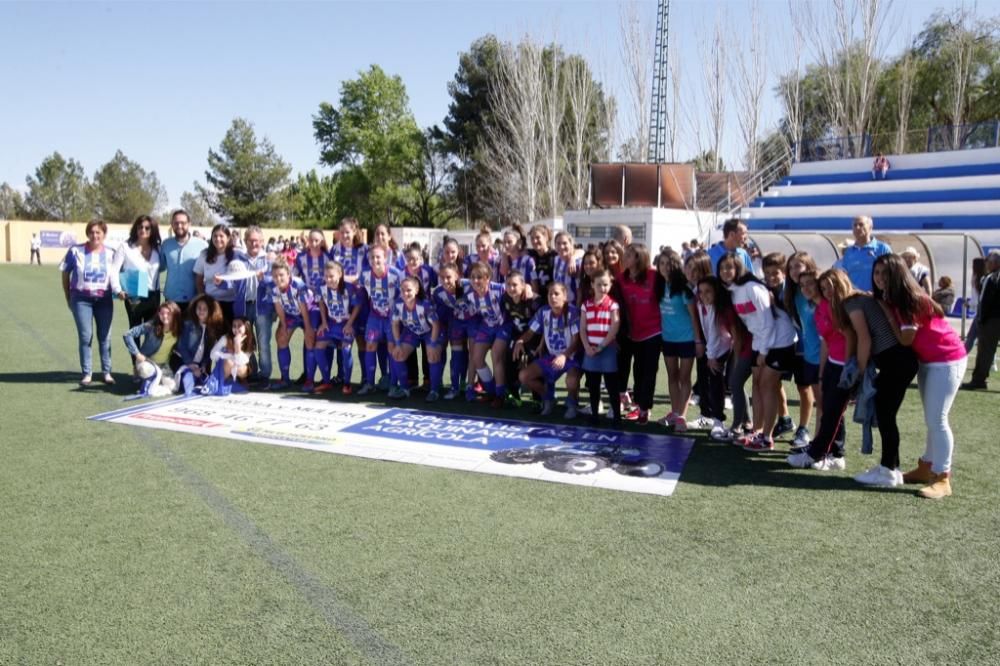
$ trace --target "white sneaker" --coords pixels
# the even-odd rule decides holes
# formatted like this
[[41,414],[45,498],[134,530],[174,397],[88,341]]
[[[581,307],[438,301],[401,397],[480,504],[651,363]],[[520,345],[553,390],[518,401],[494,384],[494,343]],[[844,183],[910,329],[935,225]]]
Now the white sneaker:
[[696,406],[700,404],[700,398],[697,394],[693,394],[690,399],[690,404]]
[[714,426],[711,431],[709,437],[714,441],[727,442],[732,440],[732,432],[719,422],[718,425]]
[[792,447],[799,448],[807,447],[810,443],[810,433],[807,427],[800,425],[797,429],[792,443]]
[[814,468],[817,463],[807,452],[802,452],[790,455],[786,458],[786,462],[793,467],[800,468]]
[[732,411],[733,407],[732,398],[727,396],[724,401],[724,409]]
[[822,460],[815,462],[812,466],[813,469],[824,471],[841,471],[846,469],[846,462],[844,457],[825,456]]
[[701,416],[686,425],[689,429],[700,430],[710,430],[720,423],[718,421],[705,416]]
[[896,487],[903,484],[902,473],[897,469],[890,469],[880,465],[876,465],[865,472],[856,476],[854,480],[861,484],[879,487]]

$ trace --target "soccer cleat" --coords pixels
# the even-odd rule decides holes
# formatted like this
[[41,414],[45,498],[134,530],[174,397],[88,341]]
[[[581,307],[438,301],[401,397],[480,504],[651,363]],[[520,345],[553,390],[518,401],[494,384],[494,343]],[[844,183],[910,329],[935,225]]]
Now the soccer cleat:
[[315,386],[312,392],[319,394],[332,390],[333,386],[333,383],[322,383]]
[[793,422],[790,416],[779,417],[779,418],[772,432],[772,438],[775,439],[788,432],[791,432],[794,428]]
[[301,387],[301,391],[305,393],[313,393],[315,389],[314,381],[308,380],[303,383]]
[[821,460],[815,462],[811,468],[821,471],[842,471],[846,469],[846,461],[844,457],[838,457],[827,455]]
[[773,439],[764,435],[763,433],[759,433],[749,441],[743,444],[742,448],[747,451],[752,452],[765,452],[774,450]]
[[555,400],[547,399],[543,400],[541,409],[539,413],[540,416],[550,416],[554,410],[555,404]]
[[564,415],[564,419],[571,420],[576,418],[580,412],[577,406],[574,402],[567,401],[566,405],[566,409]]
[[425,398],[425,402],[431,403],[440,400],[440,394],[436,391],[430,390]]
[[357,394],[361,396],[367,395],[373,393],[376,389],[375,385],[366,382],[362,385]]
[[931,484],[934,480],[934,475],[931,469],[931,463],[918,458],[917,467],[910,471],[903,474],[903,481],[908,484],[912,483]]
[[792,467],[804,469],[805,468],[816,468],[817,461],[812,458],[807,452],[803,452],[790,455],[786,458],[786,462]]
[[807,427],[800,425],[796,430],[792,444],[793,448],[797,448],[800,449],[808,446],[810,442],[810,433]]
[[474,402],[477,397],[477,393],[472,386],[466,388],[465,394],[465,398],[466,402]]
[[350,383],[345,383],[341,390],[342,395],[349,396],[353,394],[353,389]]
[[928,499],[940,499],[952,495],[952,490],[950,482],[950,473],[946,472],[941,474],[933,474],[933,478],[930,484],[920,489],[917,493],[918,496]]
[[903,480],[901,472],[897,469],[890,469],[881,465],[877,465],[854,477],[856,482],[866,485],[877,487],[895,487],[903,484]]
[[445,393],[444,398],[446,400],[454,400],[461,395],[461,391],[457,388],[451,388]]
[[409,397],[409,390],[403,388],[399,386],[391,386],[388,391],[387,397],[391,399],[403,399]]

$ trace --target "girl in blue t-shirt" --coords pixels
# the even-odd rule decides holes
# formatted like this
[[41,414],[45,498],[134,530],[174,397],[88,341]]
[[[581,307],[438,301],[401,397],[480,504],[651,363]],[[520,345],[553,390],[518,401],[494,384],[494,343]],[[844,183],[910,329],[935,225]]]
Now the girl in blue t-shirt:
[[661,293],[657,294],[661,319],[661,333],[663,354],[668,377],[668,389],[672,409],[659,423],[683,433],[687,428],[685,417],[692,390],[692,370],[696,354],[704,352],[704,343],[697,317],[695,300],[684,272],[682,258],[677,252],[667,248],[657,259],[657,268],[664,281]]
[[784,307],[797,327],[799,338],[796,347],[796,358],[793,376],[800,398],[798,427],[793,438],[793,448],[803,449],[809,445],[811,437],[808,426],[815,406],[818,425],[820,418],[821,403],[819,399],[820,385],[819,367],[821,341],[815,325],[816,303],[803,292],[800,277],[803,273],[812,273],[814,283],[819,271],[816,262],[806,251],[794,252],[788,259],[785,271],[786,278],[783,295]]

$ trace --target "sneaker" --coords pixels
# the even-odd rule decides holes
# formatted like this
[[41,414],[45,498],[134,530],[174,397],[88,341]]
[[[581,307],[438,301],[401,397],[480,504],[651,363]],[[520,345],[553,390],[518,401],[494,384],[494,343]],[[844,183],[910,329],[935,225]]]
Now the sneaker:
[[784,434],[794,430],[794,425],[790,416],[779,417],[772,434],[772,439],[775,439]]
[[391,386],[388,391],[387,397],[391,399],[403,399],[409,397],[409,390],[403,388],[399,386]]
[[732,437],[732,432],[723,425],[718,425],[720,426],[713,427],[709,435],[710,439],[714,441],[723,442],[731,441]]
[[649,421],[649,414],[647,410],[639,409],[639,413],[635,422],[639,425],[647,425]]
[[555,404],[554,400],[547,399],[543,400],[541,409],[539,413],[540,416],[550,416],[554,410]]
[[353,389],[350,383],[345,383],[341,390],[342,395],[349,396],[353,394]]
[[671,411],[666,415],[662,418],[655,421],[656,424],[661,425],[668,428],[673,426],[677,416],[674,412]]
[[577,407],[577,414],[584,416],[591,416],[591,408],[589,402],[582,404]]
[[376,388],[374,384],[366,382],[361,387],[358,392],[358,395],[361,396],[367,395],[375,392]]
[[674,432],[686,432],[688,428],[686,421],[683,416],[677,416],[673,423],[673,428]]
[[638,421],[641,411],[637,406],[633,408],[628,410],[623,410],[622,414],[624,419],[628,421]]
[[319,394],[324,393],[333,389],[333,384],[328,382],[324,382],[315,386],[312,392]]
[[718,421],[705,416],[701,416],[688,424],[687,424],[690,429],[699,430],[711,430],[718,425]]
[[987,382],[978,382],[970,381],[964,383],[960,385],[960,390],[988,390]]
[[379,380],[375,386],[378,390],[384,392],[390,390],[390,380],[388,375],[383,375]]
[[809,445],[811,436],[807,427],[800,425],[796,430],[792,444],[793,448],[803,448]]
[[459,397],[461,393],[459,389],[453,387],[446,392],[444,396],[444,400],[454,400]]
[[821,471],[842,471],[846,469],[846,461],[844,457],[837,457],[828,455],[821,460],[815,462],[811,468]]
[[877,465],[855,477],[855,481],[861,484],[878,487],[895,487],[903,484],[902,473],[897,469],[890,469],[881,465]]
[[731,430],[732,434],[732,442],[735,446],[742,447],[750,443],[757,437],[758,433],[751,429],[741,428],[735,428]]
[[440,394],[436,391],[430,390],[425,398],[425,402],[431,403],[440,400]]
[[765,452],[774,450],[773,439],[760,433],[755,436],[749,441],[743,444],[742,448],[747,451],[754,452]]
[[569,420],[575,419],[578,415],[581,412],[575,402],[567,401],[566,405],[566,409],[564,415],[564,419]]
[[811,457],[807,452],[803,452],[790,455],[786,458],[786,462],[792,467],[804,469],[805,468],[812,468],[817,469],[816,466],[819,463]]

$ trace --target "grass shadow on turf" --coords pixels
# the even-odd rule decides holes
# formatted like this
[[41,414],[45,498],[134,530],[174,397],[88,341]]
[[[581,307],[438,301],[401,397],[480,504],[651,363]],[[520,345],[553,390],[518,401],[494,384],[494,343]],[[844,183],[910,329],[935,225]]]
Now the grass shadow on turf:
[[[0,373],[0,384],[53,384],[68,385],[82,389],[78,384],[81,377],[81,372],[59,371],[45,371],[41,372]],[[90,388],[106,386],[100,380],[99,374]]]

